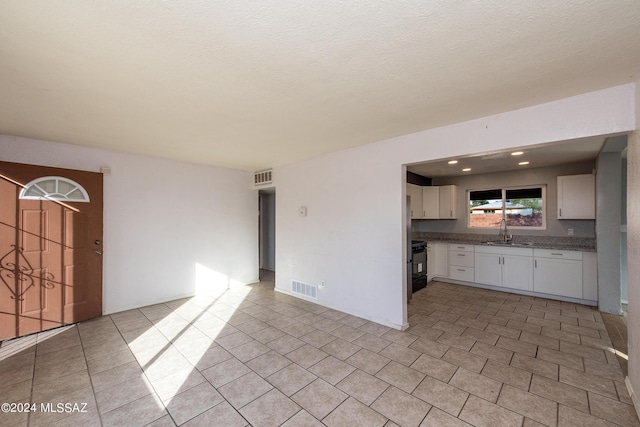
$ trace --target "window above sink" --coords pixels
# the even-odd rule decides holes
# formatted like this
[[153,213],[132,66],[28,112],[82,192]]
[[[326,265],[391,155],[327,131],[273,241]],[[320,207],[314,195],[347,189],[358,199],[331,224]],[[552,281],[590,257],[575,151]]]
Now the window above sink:
[[546,229],[546,185],[510,187],[467,191],[467,199],[469,208],[468,215],[468,228],[481,229],[499,229],[503,219],[509,229]]

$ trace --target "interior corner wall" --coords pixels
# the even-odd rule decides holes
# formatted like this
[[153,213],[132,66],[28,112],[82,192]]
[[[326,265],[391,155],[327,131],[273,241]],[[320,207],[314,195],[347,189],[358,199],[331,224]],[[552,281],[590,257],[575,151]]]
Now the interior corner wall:
[[640,265],[638,261],[640,257],[640,79],[636,82],[635,103],[635,114],[636,122],[635,131],[628,136],[627,171],[627,255],[629,260],[627,273],[629,298],[628,311],[628,374],[627,385],[632,393],[632,398],[637,412],[640,412],[640,402],[637,397],[640,392]]
[[[492,116],[394,138],[275,168],[274,175],[277,179],[276,237],[277,243],[276,290],[290,294],[292,280],[319,286],[317,303],[400,329],[407,324],[406,298],[405,197],[406,189],[403,165],[451,157],[490,152],[591,136],[628,132],[634,129],[633,106],[636,86],[628,84]],[[301,206],[306,208],[306,215],[299,214]]]
[[104,177],[104,223],[103,310],[105,314],[193,295],[197,292],[217,291],[226,286],[251,283],[258,280],[257,240],[258,236],[257,212],[258,194],[250,186],[249,172],[193,164],[150,157],[4,135],[0,135],[0,160],[98,172],[102,166],[111,167],[112,175]]

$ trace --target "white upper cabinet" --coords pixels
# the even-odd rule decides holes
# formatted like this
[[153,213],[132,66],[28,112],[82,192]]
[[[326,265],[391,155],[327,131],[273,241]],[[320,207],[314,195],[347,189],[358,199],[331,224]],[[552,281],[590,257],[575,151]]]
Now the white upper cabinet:
[[423,211],[425,219],[439,219],[440,212],[439,193],[440,187],[436,186],[422,186],[423,196]]
[[439,186],[439,219],[457,219],[457,187],[454,185]]
[[411,195],[411,219],[457,219],[457,188],[455,185],[435,186],[420,186],[411,184],[407,184],[407,195]]
[[424,219],[423,202],[423,188],[424,187],[412,184],[407,184],[407,195],[411,197],[411,203],[410,201],[411,209],[411,219]]
[[557,183],[558,210],[557,215],[557,219],[595,219],[595,175],[591,174],[558,176]]

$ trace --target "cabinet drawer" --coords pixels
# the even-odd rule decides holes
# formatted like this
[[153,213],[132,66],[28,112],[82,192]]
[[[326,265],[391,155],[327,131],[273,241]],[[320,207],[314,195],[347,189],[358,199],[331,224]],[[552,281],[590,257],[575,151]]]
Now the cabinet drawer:
[[449,260],[451,266],[474,267],[475,263],[474,257],[474,253],[470,252],[450,251],[450,255]]
[[473,282],[474,280],[475,273],[473,268],[458,266],[450,265],[450,278],[456,280],[464,281]]
[[582,260],[582,251],[555,250],[547,249],[534,249],[534,257],[539,257],[560,259],[577,260]]
[[474,245],[460,244],[449,244],[449,250],[452,251],[459,251],[474,252]]

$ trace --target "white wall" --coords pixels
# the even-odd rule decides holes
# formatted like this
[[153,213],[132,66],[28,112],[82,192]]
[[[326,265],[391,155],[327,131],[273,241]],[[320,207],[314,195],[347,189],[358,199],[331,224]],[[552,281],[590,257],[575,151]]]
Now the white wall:
[[[391,139],[274,169],[277,192],[277,248],[276,287],[278,291],[289,293],[292,279],[317,285],[324,279],[326,287],[320,290],[318,303],[398,328],[406,324],[404,256],[404,199],[405,183],[404,164],[599,135],[631,131],[634,127],[635,85],[629,84],[532,107]],[[303,218],[297,215],[299,206],[306,206],[309,214]]]
[[628,308],[628,349],[629,353],[628,368],[628,387],[631,391],[636,411],[640,413],[640,402],[637,395],[640,391],[640,266],[638,262],[640,258],[640,78],[636,83],[636,109],[636,130],[628,137],[627,180],[627,245],[628,269],[627,273],[629,301]]
[[104,313],[109,313],[192,295],[198,291],[213,291],[228,285],[256,282],[258,278],[257,241],[257,191],[251,190],[249,173],[241,171],[204,166],[44,141],[0,135],[0,160],[99,172],[102,165],[110,167],[113,175],[104,177],[104,238],[103,301]]
[[[401,191],[399,185],[402,173],[396,162],[388,162],[386,158],[375,155],[365,159],[361,159],[361,150],[351,150],[311,161],[298,163],[277,169],[276,226],[276,285],[279,290],[288,292],[292,279],[318,285],[324,280],[327,286],[319,291],[319,303],[386,324],[397,325],[402,318],[401,267],[402,245]],[[298,211],[301,206],[307,207],[307,217],[300,217]]]

